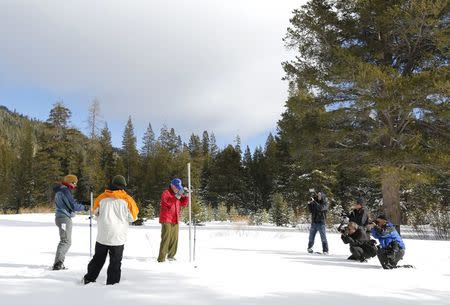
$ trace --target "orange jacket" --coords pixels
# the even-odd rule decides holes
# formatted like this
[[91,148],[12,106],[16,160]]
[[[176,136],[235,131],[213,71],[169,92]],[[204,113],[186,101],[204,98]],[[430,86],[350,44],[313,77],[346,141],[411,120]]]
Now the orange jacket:
[[127,238],[128,227],[129,223],[135,221],[139,212],[136,202],[123,190],[105,190],[105,192],[100,195],[95,199],[93,209],[94,214],[97,216],[98,229],[97,242],[106,245],[114,246],[117,245],[123,245]]

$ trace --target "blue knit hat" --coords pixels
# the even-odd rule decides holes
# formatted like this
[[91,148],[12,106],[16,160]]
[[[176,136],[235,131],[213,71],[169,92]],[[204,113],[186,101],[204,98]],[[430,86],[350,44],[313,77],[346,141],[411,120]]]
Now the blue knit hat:
[[181,179],[177,178],[176,178],[172,180],[171,183],[173,185],[179,190],[183,189],[182,183]]

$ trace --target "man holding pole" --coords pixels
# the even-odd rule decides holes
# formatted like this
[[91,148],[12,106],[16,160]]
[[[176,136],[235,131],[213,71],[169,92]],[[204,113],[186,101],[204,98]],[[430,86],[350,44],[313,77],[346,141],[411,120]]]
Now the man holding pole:
[[161,230],[161,241],[158,259],[158,262],[164,262],[166,258],[170,261],[175,260],[175,256],[177,252],[179,225],[180,214],[181,206],[186,206],[189,202],[188,194],[183,187],[181,179],[176,178],[171,181],[169,188],[162,193],[160,207],[160,222],[162,227]]

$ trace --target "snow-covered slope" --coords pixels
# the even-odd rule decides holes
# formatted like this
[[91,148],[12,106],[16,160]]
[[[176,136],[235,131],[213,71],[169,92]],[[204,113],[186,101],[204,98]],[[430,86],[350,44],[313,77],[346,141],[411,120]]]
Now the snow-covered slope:
[[[155,259],[159,246],[160,226],[155,220],[142,227],[131,227],[129,233],[129,239],[125,247],[121,284],[106,287],[106,265],[96,283],[85,286],[79,285],[89,260],[89,227],[87,216],[77,216],[74,221],[73,242],[65,263],[69,270],[50,271],[58,241],[58,234],[52,214],[31,214],[26,215],[0,215],[0,305],[7,305],[67,305],[182,304],[318,304],[322,305],[351,304],[377,305],[384,304],[433,304],[450,304],[450,242],[438,241],[405,240],[407,248],[405,258],[400,264],[414,264],[418,269],[382,270],[376,258],[365,263],[347,261],[348,247],[341,242],[338,234],[329,234],[330,256],[312,255],[306,254],[307,234],[291,229],[247,230],[245,225],[219,225],[211,224],[197,229],[196,260],[194,264],[189,264],[188,247],[188,232],[185,226],[181,228],[179,249],[176,262],[158,264]],[[320,240],[317,236],[315,249],[319,251]]]

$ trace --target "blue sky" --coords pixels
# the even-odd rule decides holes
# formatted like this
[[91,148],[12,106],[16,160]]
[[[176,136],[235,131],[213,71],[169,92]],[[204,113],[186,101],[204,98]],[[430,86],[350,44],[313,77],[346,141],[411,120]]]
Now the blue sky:
[[72,110],[72,124],[81,130],[86,131],[87,108],[94,97],[100,101],[101,113],[111,129],[115,146],[120,146],[123,129],[129,115],[133,118],[138,144],[149,122],[157,134],[163,124],[174,128],[186,142],[191,133],[201,134],[204,129],[215,133],[219,147],[232,142],[237,135],[241,135],[243,147],[248,144],[251,148],[264,144],[269,132],[274,133],[287,96],[287,83],[280,79],[285,75],[280,64],[291,56],[282,43],[293,9],[298,8],[304,1],[285,0],[281,1],[259,0],[237,1],[202,0],[190,2],[182,0],[117,1],[101,0],[95,2],[84,0],[69,3],[55,0],[44,1],[9,0],[0,2],[0,104],[25,115],[43,120],[47,118],[54,101],[61,100]]

